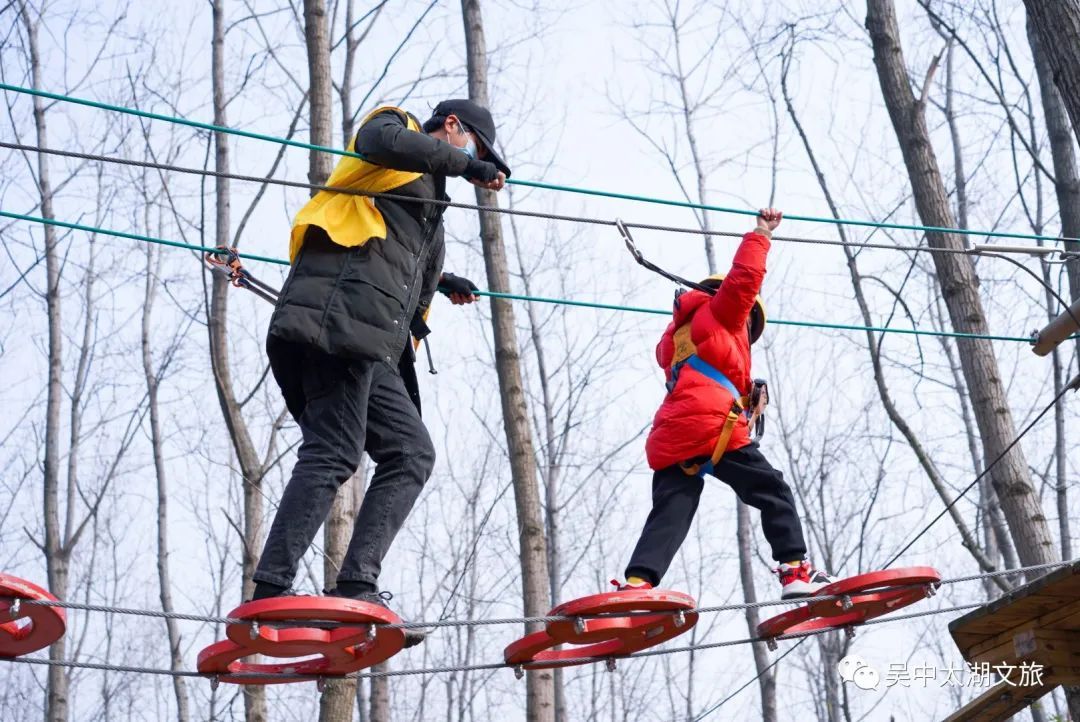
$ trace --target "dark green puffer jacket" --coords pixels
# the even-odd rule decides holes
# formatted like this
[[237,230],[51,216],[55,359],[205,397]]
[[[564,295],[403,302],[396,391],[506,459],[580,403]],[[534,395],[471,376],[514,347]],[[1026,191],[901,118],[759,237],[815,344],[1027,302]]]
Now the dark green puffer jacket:
[[[287,279],[268,328],[267,349],[271,367],[292,415],[298,419],[306,403],[302,389],[303,365],[311,350],[352,360],[378,362],[400,366],[415,404],[419,405],[410,334],[421,340],[429,332],[423,318],[437,288],[444,258],[443,205],[375,198],[375,204],[386,222],[386,238],[372,238],[361,246],[345,247],[334,243],[321,228],[310,226]],[[477,162],[449,144],[422,133],[408,130],[406,116],[390,109],[369,119],[358,131],[354,148],[370,162],[397,170],[424,173],[421,177],[393,190],[393,194],[418,198],[450,200],[445,193],[445,177],[463,175]]]

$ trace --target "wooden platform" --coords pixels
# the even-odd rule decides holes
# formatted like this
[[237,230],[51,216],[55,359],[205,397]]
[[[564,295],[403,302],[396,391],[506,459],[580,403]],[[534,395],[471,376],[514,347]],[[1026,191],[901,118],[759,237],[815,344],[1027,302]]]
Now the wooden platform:
[[1053,687],[1021,687],[1009,685],[1005,682],[1000,682],[947,718],[943,722],[998,722],[1006,720],[1027,708],[1050,691]]
[[[1011,670],[1008,681],[1002,681],[948,718],[949,722],[989,722],[1004,720],[1033,703],[1058,685],[1080,685],[1080,560],[1053,572],[951,622],[949,628],[955,642],[966,660],[974,664],[989,663],[991,668],[1007,664]],[[1030,669],[1034,665],[1041,666],[1041,680],[1030,676],[1020,687],[1022,665]]]

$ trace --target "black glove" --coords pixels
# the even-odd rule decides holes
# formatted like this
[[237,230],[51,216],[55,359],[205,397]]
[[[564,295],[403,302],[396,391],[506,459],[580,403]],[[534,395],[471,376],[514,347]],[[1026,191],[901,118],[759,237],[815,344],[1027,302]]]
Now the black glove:
[[468,180],[474,180],[484,182],[490,182],[496,180],[498,173],[498,169],[493,163],[473,158],[471,157],[462,176]]
[[453,294],[458,294],[468,296],[474,295],[479,289],[471,280],[449,273],[443,273],[440,279],[439,287],[439,291],[449,296]]

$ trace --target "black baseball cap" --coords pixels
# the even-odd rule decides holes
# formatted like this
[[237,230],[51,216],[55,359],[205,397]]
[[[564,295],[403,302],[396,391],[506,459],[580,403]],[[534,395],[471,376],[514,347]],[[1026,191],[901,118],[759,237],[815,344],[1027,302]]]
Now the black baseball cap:
[[455,115],[466,126],[468,130],[474,132],[482,141],[487,153],[484,160],[491,162],[509,178],[511,174],[510,168],[498,154],[495,147],[496,131],[491,113],[485,108],[469,99],[449,99],[441,102],[434,108],[431,119],[425,125],[425,129],[429,129],[442,122],[448,115]]

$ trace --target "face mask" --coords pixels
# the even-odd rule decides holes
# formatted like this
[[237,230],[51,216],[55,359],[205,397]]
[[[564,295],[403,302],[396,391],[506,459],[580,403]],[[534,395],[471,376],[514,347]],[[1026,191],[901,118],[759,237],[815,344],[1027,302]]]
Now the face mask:
[[477,158],[477,147],[475,142],[469,134],[465,132],[464,128],[459,122],[458,127],[459,131],[466,139],[466,145],[458,148],[460,150],[472,159]]

